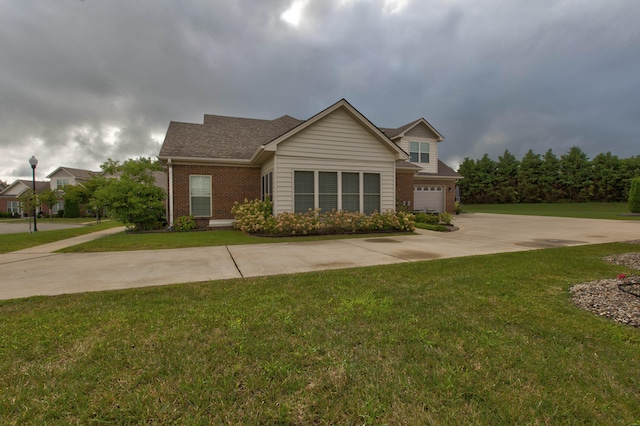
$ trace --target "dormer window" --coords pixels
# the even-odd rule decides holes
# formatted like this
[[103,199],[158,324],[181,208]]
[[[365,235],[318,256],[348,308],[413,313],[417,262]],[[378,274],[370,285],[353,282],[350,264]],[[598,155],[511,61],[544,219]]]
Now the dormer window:
[[429,163],[430,157],[429,159],[430,144],[427,142],[417,142],[411,141],[409,144],[410,157],[410,161],[414,163]]

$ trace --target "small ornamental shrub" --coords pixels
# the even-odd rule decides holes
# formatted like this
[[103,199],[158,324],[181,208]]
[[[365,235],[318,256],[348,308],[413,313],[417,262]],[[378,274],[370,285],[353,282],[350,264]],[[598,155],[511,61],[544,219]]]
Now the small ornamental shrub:
[[271,202],[258,200],[246,201],[242,204],[236,203],[232,209],[235,219],[234,227],[244,232],[255,234],[284,235],[307,235],[386,231],[414,231],[414,215],[406,212],[387,212],[381,213],[375,212],[368,216],[360,212],[332,211],[321,212],[320,209],[310,210],[304,213],[285,212],[273,217]]
[[65,218],[76,218],[80,217],[80,206],[77,200],[75,199],[65,199],[65,208],[63,212]]
[[178,218],[174,224],[174,229],[177,231],[188,231],[193,230],[197,227],[196,226],[195,220],[193,216],[182,216]]
[[453,219],[451,214],[447,212],[443,212],[438,215],[438,223],[444,225],[451,225]]
[[628,203],[629,208],[630,212],[635,213],[640,213],[640,176],[635,178],[631,179],[631,183],[629,192]]
[[434,224],[434,225],[439,223],[439,218],[437,214],[427,213],[421,212],[415,214],[415,220],[417,223],[430,224]]

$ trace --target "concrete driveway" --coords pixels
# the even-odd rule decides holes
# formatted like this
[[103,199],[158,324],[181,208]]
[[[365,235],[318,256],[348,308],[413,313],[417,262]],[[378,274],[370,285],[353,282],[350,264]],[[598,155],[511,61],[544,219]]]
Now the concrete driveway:
[[65,254],[52,251],[120,230],[111,230],[1,255],[0,299],[129,288],[224,279],[274,275],[419,261],[426,260],[589,244],[596,244],[640,239],[640,221],[618,221],[487,214],[463,214],[453,221],[461,230],[450,233],[441,233],[418,230],[418,235],[397,236],[313,242],[300,242],[144,251]]

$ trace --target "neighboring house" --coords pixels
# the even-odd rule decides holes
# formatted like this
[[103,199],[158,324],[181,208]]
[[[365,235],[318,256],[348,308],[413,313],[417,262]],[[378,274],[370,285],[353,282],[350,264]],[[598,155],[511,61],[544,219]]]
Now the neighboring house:
[[[74,186],[80,184],[80,185],[89,180],[95,175],[99,175],[103,172],[99,172],[62,166],[58,168],[48,175],[46,177],[50,179],[49,183],[51,190],[57,190],[62,191],[65,186],[70,185]],[[62,198],[52,209],[52,214],[57,214],[59,210],[64,210],[64,201]]]
[[[18,199],[23,192],[33,188],[33,180],[17,180],[0,192],[0,211],[12,213],[17,216],[32,216],[32,212],[23,212],[21,208]],[[41,181],[36,181],[36,192],[39,193],[49,188],[49,182]],[[49,210],[47,206],[43,205],[37,211],[45,214],[49,214]]]
[[227,222],[232,218],[231,209],[235,202],[269,197],[273,202],[275,215],[285,212],[305,212],[311,209],[360,211],[369,214],[375,211],[395,210],[398,202],[410,209],[452,211],[454,207],[455,181],[462,177],[438,160],[438,143],[444,139],[425,119],[419,119],[396,129],[378,128],[344,99],[306,120],[299,120],[286,115],[274,120],[267,120],[205,115],[203,124],[170,122],[158,159],[166,165],[168,178],[168,217],[170,224],[182,215],[194,215],[200,226],[215,225],[216,221]]

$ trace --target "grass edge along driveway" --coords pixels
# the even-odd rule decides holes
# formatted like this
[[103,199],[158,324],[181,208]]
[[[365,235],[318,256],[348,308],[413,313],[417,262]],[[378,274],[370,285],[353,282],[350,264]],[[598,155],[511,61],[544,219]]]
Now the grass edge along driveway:
[[33,298],[0,302],[0,422],[5,424],[84,423],[192,424],[453,424],[461,422],[472,424],[633,424],[640,419],[640,369],[640,331],[599,317],[573,306],[568,290],[571,285],[633,271],[601,261],[607,255],[639,250],[637,245],[617,243],[572,247],[303,274],[187,284],[120,291]]

